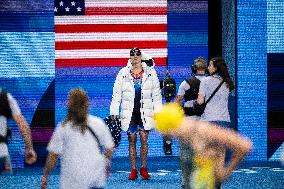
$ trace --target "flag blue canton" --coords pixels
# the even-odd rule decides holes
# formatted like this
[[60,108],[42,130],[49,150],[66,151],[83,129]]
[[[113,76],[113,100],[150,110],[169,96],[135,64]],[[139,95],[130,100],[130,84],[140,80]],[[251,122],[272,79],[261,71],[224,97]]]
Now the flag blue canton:
[[54,14],[55,16],[72,15],[84,15],[85,13],[85,4],[84,0],[55,0],[54,3]]

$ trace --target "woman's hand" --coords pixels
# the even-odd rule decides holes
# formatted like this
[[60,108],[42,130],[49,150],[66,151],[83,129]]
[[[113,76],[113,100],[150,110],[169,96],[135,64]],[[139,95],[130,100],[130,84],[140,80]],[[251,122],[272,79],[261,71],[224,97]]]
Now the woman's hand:
[[111,119],[114,120],[120,117],[117,115],[111,115]]
[[35,149],[26,149],[25,152],[25,161],[27,164],[31,164],[35,163],[37,159],[37,155],[35,151],[33,150]]

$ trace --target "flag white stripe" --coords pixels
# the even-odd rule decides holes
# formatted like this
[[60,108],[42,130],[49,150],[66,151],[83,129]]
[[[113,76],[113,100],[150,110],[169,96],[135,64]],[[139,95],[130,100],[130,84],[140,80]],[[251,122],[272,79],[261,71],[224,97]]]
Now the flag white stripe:
[[[56,50],[55,53],[55,58],[58,59],[68,59],[91,58],[129,58],[129,49],[100,49],[98,50]],[[147,53],[149,56],[154,57],[166,57],[167,55],[167,50],[166,48],[164,49],[141,49],[141,51]]]
[[114,16],[100,15],[98,16],[56,16],[55,19],[55,25],[62,24],[62,25],[69,24],[167,24],[167,15],[152,15],[154,16],[146,15],[139,15],[135,16],[129,15],[116,15]]
[[167,5],[167,0],[118,0],[88,0],[85,2],[85,6],[88,7],[166,7]]
[[133,32],[127,33],[129,32],[119,32],[115,33],[113,32],[107,33],[103,33],[95,32],[93,33],[56,33],[55,36],[55,41],[67,41],[65,42],[72,41],[129,41],[136,40],[141,41],[146,40],[144,41],[153,40],[167,40],[167,32],[136,32],[138,33]]

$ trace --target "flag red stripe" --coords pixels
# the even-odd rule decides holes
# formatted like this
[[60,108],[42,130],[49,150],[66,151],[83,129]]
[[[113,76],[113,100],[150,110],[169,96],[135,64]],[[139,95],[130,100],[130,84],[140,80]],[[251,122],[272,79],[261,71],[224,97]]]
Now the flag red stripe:
[[142,49],[155,48],[167,48],[167,41],[162,40],[160,41],[156,40],[158,41],[81,41],[61,42],[56,42],[55,45],[55,50],[67,50],[86,49],[130,49],[134,47],[132,46],[137,46]]
[[167,30],[167,24],[74,24],[70,25],[55,25],[55,33],[77,33],[84,32],[82,33],[93,32],[166,32]]
[[167,15],[167,7],[86,7],[86,11],[85,9],[87,15]]
[[[126,66],[128,59],[129,58],[89,58],[87,59],[55,59],[55,66],[58,67],[78,67],[97,66],[101,67],[106,66]],[[166,64],[166,57],[153,57],[156,66],[165,66]]]

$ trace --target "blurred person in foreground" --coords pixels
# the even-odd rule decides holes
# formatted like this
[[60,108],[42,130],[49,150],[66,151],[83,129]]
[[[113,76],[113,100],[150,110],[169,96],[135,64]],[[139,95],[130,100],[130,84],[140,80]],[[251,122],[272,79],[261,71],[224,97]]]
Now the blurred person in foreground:
[[[189,117],[185,117],[182,109],[177,103],[172,103],[165,105],[161,111],[155,114],[154,118],[156,123],[156,129],[161,132],[177,138],[192,146],[194,156],[193,159],[194,169],[190,181],[191,188],[196,189],[214,189],[219,187],[233,172],[244,158],[252,149],[252,144],[250,140],[242,136],[235,131],[209,122],[194,120]],[[232,150],[232,157],[229,162],[225,165],[223,161],[219,158],[223,156],[223,150],[227,148]]]
[[[41,188],[44,189],[47,187],[48,177],[51,171],[56,164],[59,155],[61,158],[60,183],[60,188],[65,189],[101,189],[105,186],[106,178],[106,168],[111,159],[114,147],[114,143],[111,136],[110,132],[102,119],[88,114],[89,104],[89,100],[87,94],[81,89],[77,88],[70,91],[68,102],[68,112],[66,117],[63,122],[58,125],[54,132],[47,148],[49,152],[41,181]],[[102,153],[100,147],[104,147],[106,152]]]
[[27,164],[31,164],[35,162],[36,162],[37,158],[36,152],[34,150],[32,140],[31,132],[26,121],[25,117],[23,116],[16,100],[11,94],[1,89],[0,90],[0,174],[3,173],[11,173],[12,171],[12,165],[8,149],[8,141],[11,130],[9,130],[7,126],[7,120],[12,119],[16,122],[21,134],[23,137],[25,145],[25,161]]

